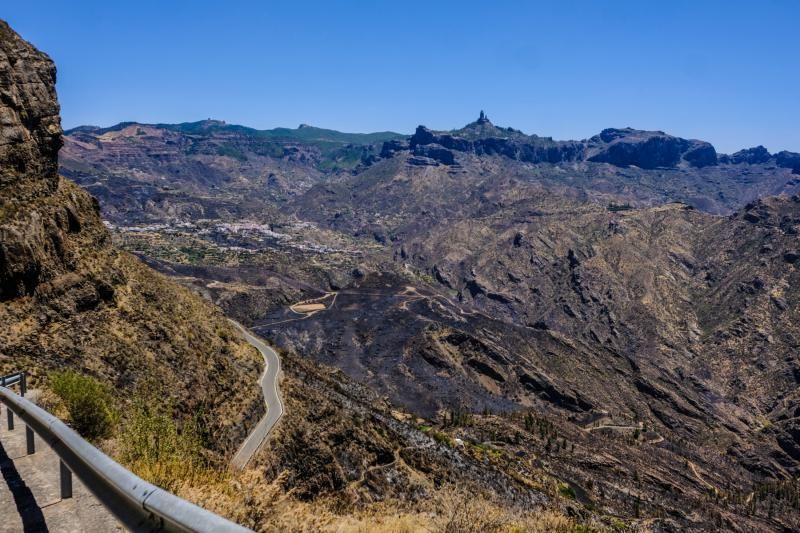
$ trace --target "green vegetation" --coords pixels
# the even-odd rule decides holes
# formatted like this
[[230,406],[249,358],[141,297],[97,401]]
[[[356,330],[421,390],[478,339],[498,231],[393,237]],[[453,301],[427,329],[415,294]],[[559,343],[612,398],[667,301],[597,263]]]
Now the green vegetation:
[[73,370],[52,372],[49,376],[50,387],[63,403],[68,413],[68,421],[76,431],[89,440],[96,440],[110,436],[117,421],[118,417],[109,389],[92,377],[78,373]]
[[627,529],[627,525],[625,521],[618,518],[614,518],[611,523],[611,527],[612,531],[624,531]]
[[431,436],[436,442],[450,446],[452,445],[450,437],[445,433],[433,430],[429,432]]
[[247,161],[247,156],[243,152],[239,150],[234,147],[225,145],[220,145],[222,146],[218,146],[217,151],[218,155],[222,156],[226,156],[230,157],[239,161]]
[[480,455],[485,455],[495,459],[499,459],[502,455],[501,451],[493,447],[487,443],[473,442],[469,442],[468,444],[472,450],[476,452]]
[[574,490],[569,484],[561,483],[558,488],[558,493],[563,497],[570,499],[576,499],[576,495]]
[[184,481],[197,481],[221,475],[209,462],[204,454],[201,433],[202,423],[199,414],[178,424],[173,415],[173,406],[163,398],[154,382],[148,382],[138,388],[120,433],[121,459],[132,471],[151,482],[172,491],[177,490],[179,484]]
[[143,478],[175,493],[185,482],[196,485],[215,484],[225,480],[228,471],[217,468],[210,459],[202,438],[202,415],[198,414],[183,421],[175,420],[173,405],[165,399],[155,381],[149,381],[138,387],[121,420],[109,389],[95,378],[70,370],[52,372],[48,377],[50,387],[58,402],[46,408],[61,411],[69,424],[86,439],[96,442],[116,435],[119,446],[115,458],[132,471]]

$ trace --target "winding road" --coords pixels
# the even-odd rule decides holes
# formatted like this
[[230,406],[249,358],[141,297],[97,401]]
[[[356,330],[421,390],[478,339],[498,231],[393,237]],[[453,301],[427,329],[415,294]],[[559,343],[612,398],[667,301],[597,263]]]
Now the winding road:
[[267,411],[265,415],[259,422],[237,451],[231,461],[232,466],[238,469],[246,467],[255,453],[259,450],[282,415],[284,410],[279,391],[278,379],[280,374],[280,360],[278,354],[262,340],[252,334],[240,324],[232,320],[232,324],[239,330],[245,340],[258,349],[264,358],[265,364],[264,372],[260,380]]

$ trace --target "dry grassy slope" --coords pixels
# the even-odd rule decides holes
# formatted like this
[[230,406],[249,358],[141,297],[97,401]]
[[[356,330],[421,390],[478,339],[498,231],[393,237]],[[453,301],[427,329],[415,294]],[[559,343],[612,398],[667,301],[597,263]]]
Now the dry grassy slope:
[[124,402],[138,381],[154,376],[163,386],[163,394],[175,400],[176,414],[203,412],[215,450],[230,453],[264,409],[257,382],[262,364],[259,354],[237,338],[219,310],[145,267],[132,256],[115,250],[100,218],[97,202],[80,188],[56,175],[56,153],[61,137],[55,93],[55,70],[50,59],[17,36],[0,20],[0,115],[4,122],[0,135],[0,266],[0,371],[28,370],[35,386],[48,370],[69,367],[93,374],[112,386],[117,397]]
[[[753,468],[779,476],[796,471],[797,441],[773,428],[764,435],[746,435],[769,420],[794,419],[792,395],[798,384],[796,347],[799,341],[796,255],[800,204],[796,198],[761,201],[730,218],[712,217],[678,205],[617,213],[588,206],[527,217],[512,207],[493,217],[477,218],[432,230],[422,237],[404,245],[404,254],[431,271],[473,305],[509,322],[549,329],[572,340],[598,367],[586,374],[586,355],[573,364],[559,365],[560,357],[538,357],[538,361],[558,383],[581,392],[594,406],[642,417],[642,398],[650,400],[653,417],[673,430],[695,436],[708,425],[726,427],[740,435],[744,450],[767,438],[774,451],[746,459]],[[619,367],[620,355],[628,362]]]
[[[420,301],[401,313],[394,299],[382,307],[340,294],[337,313],[321,314],[314,320],[286,325],[276,338],[360,375],[414,410],[462,403],[473,412],[500,397],[547,414],[578,449],[561,457],[539,443],[553,473],[594,489],[592,499],[630,517],[635,513],[630,494],[637,494],[650,517],[667,511],[683,522],[709,527],[715,519],[751,531],[797,524],[797,507],[779,502],[780,511],[767,511],[772,504],[749,497],[770,483],[794,479],[798,471],[798,362],[796,348],[800,343],[798,288],[800,197],[758,201],[730,217],[714,217],[677,204],[642,210],[616,212],[597,206],[575,205],[551,197],[502,206],[490,213],[463,221],[446,220],[424,232],[394,244],[399,259],[434,275],[465,308],[503,319],[501,323],[476,314],[461,323]],[[607,430],[608,439],[587,435],[577,427],[594,421],[629,426],[627,431]],[[724,493],[713,506],[705,499],[708,482]],[[536,449],[511,439],[509,454]],[[392,281],[387,277],[363,289],[370,293]],[[511,426],[497,431],[506,439],[518,430]],[[319,346],[320,328],[329,342]],[[493,433],[484,430],[479,442]],[[347,313],[350,305],[363,311]]]

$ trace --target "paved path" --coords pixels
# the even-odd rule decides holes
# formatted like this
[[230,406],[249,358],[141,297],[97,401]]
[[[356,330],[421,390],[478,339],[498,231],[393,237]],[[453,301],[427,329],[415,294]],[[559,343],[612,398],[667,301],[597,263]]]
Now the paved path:
[[73,475],[73,497],[65,500],[60,499],[59,458],[41,438],[35,437],[36,452],[32,455],[26,455],[25,434],[25,424],[16,416],[13,431],[7,429],[7,407],[3,404],[0,408],[0,469],[2,476],[0,483],[0,532],[49,532],[79,533],[124,531],[111,514],[83,485],[77,477]]
[[266,440],[274,426],[283,414],[283,405],[279,393],[278,378],[280,374],[280,360],[278,354],[264,342],[235,321],[231,321],[246,340],[260,351],[265,361],[265,370],[260,380],[267,409],[266,413],[243,443],[232,459],[231,464],[237,468],[244,468]]

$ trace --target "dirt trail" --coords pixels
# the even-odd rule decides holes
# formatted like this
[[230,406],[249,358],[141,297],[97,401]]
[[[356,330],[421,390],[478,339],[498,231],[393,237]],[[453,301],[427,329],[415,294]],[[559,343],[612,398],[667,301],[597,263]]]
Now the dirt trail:
[[706,481],[700,474],[695,464],[691,461],[687,461],[689,467],[699,482],[717,494],[718,489],[713,485]]

